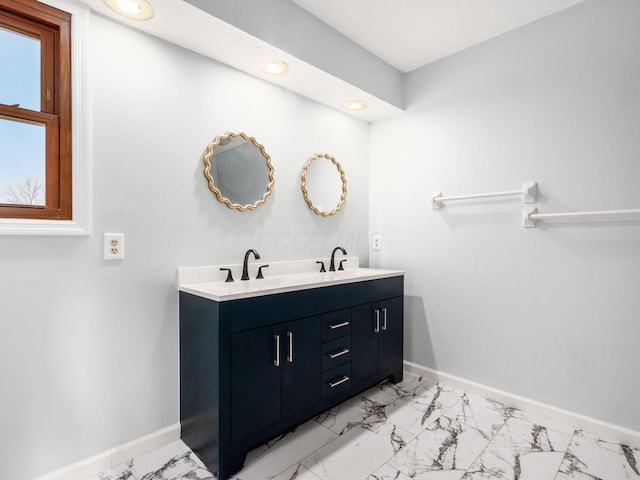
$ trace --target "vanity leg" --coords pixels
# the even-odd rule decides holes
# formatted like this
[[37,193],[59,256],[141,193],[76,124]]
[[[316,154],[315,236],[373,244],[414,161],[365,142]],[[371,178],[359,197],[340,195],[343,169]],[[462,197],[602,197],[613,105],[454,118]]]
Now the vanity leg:
[[403,379],[403,367],[401,363],[398,367],[394,368],[392,372],[391,379],[394,383],[398,383],[402,381]]
[[218,480],[226,480],[243,468],[248,450],[240,448],[238,449],[234,449],[227,455],[221,456],[218,468],[217,476]]

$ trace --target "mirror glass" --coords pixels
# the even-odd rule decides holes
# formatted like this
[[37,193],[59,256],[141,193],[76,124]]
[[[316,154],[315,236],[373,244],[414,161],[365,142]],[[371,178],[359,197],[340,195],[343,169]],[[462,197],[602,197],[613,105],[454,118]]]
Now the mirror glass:
[[237,209],[242,211],[254,209],[265,202],[267,198],[271,193],[274,182],[274,170],[271,164],[271,159],[262,146],[252,137],[239,133],[229,133],[219,136],[209,145],[204,159],[205,167],[204,174],[207,179],[210,190],[214,192],[218,200],[224,203],[230,208]]
[[347,192],[347,184],[344,172],[335,158],[327,154],[317,154],[308,160],[303,169],[302,176],[302,189],[305,200],[308,205],[317,215],[328,216],[336,214],[341,208],[344,203]]

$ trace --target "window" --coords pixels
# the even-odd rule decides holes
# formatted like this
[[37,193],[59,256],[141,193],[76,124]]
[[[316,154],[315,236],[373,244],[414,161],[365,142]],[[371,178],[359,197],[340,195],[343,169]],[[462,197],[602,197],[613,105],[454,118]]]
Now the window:
[[71,93],[71,15],[36,0],[0,0],[0,111],[0,218],[56,220],[72,220],[72,133],[71,116],[72,112]]

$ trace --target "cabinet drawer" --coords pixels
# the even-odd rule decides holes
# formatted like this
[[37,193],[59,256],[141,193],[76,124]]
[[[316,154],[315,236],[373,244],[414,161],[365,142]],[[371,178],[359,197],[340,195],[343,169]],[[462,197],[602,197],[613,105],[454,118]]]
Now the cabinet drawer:
[[322,341],[324,342],[345,336],[351,334],[351,309],[344,309],[328,313],[322,315]]
[[322,370],[325,371],[351,361],[351,336],[346,336],[329,342],[324,343],[322,346]]
[[351,364],[347,363],[327,371],[323,373],[323,398],[327,398],[351,387]]

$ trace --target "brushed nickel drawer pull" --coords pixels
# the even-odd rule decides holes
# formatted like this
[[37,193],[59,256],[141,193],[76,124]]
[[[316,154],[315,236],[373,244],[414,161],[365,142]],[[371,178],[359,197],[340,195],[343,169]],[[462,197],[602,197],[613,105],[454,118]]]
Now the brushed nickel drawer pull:
[[379,333],[380,331],[380,311],[379,309],[375,309],[374,311],[375,315],[375,324],[374,331],[375,333]]
[[347,376],[344,376],[343,378],[337,381],[333,382],[329,382],[328,385],[331,387],[329,388],[334,388],[339,385],[346,382],[351,378]]
[[329,358],[334,359],[341,356],[346,354],[350,352],[351,351],[347,348],[344,348],[343,350],[333,353],[329,353],[328,356]]
[[349,325],[351,323],[348,321],[344,321],[346,322],[341,322],[343,323],[329,325],[329,328],[333,330],[339,328],[344,327]]
[[385,331],[387,330],[387,309],[385,306],[383,309],[382,307],[383,317],[383,321],[382,330]]
[[273,361],[274,366],[279,367],[280,367],[280,336],[278,335],[274,335],[275,347],[275,357]]
[[289,363],[293,363],[293,332],[287,331],[287,336],[289,340],[289,355],[287,356],[287,360]]

